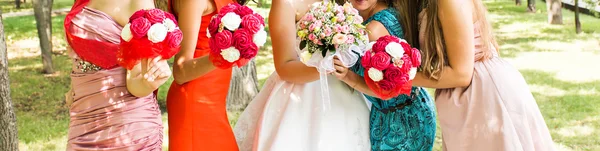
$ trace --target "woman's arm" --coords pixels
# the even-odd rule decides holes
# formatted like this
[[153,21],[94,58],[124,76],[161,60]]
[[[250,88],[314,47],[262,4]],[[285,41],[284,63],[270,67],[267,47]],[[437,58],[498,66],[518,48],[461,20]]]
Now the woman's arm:
[[269,25],[271,36],[275,69],[277,73],[281,78],[283,80],[294,83],[307,83],[319,79],[319,74],[315,67],[309,67],[300,61],[297,52],[294,50],[298,49],[296,43],[296,25],[295,27],[296,10],[292,1],[288,0],[273,0],[269,16]]
[[473,2],[470,0],[439,0],[439,11],[438,13],[443,31],[446,48],[446,53],[448,56],[449,66],[443,67],[440,77],[437,81],[429,78],[425,75],[419,72],[412,83],[416,86],[435,88],[445,88],[464,87],[469,86],[473,75],[474,63],[474,41]]
[[174,81],[178,84],[183,84],[204,75],[216,68],[208,58],[208,56],[198,58],[194,58],[194,53],[196,49],[198,35],[200,28],[202,15],[208,4],[206,0],[179,0],[179,1],[178,18],[179,26],[183,34],[183,39],[181,43],[180,52],[175,57],[173,68]]
[[[341,80],[353,88],[365,94],[370,96],[377,97],[377,95],[369,88],[364,79],[365,78],[361,76],[356,73],[347,71],[348,69],[342,66],[340,61],[336,59],[334,63],[336,66],[336,71],[335,75]],[[366,27],[369,32],[370,30],[369,39],[371,41],[375,41],[379,38],[388,35],[390,35],[386,28],[385,29],[384,25],[377,21],[371,21]],[[345,71],[345,76],[344,74]]]

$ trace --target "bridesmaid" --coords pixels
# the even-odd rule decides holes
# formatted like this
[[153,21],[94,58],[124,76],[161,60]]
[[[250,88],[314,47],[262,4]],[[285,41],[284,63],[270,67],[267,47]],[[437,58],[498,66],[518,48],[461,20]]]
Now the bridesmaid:
[[[460,151],[489,150],[518,151],[550,151],[555,150],[549,131],[534,98],[529,90],[526,82],[517,69],[498,56],[498,46],[486,17],[486,10],[481,0],[430,0],[421,4],[425,9],[420,14],[420,41],[423,55],[423,71],[419,72],[414,81],[414,85],[436,88],[436,104],[443,136],[443,150]],[[417,18],[418,12],[402,14],[407,17]],[[418,4],[403,6],[407,8],[419,8]],[[415,28],[418,24],[410,24]]]
[[[389,100],[383,100],[372,96],[376,96],[367,86],[364,79],[364,70],[360,62],[351,68],[352,73],[342,66],[340,60],[335,60],[337,70],[334,74],[343,81],[357,90],[363,92],[368,100],[373,103],[370,116],[370,127],[371,149],[375,151],[384,150],[430,150],[432,149],[435,136],[436,126],[433,101],[425,89],[418,87],[413,87],[411,96],[405,95],[400,95]],[[417,32],[415,29],[405,28],[412,21],[405,18],[398,19],[398,15],[407,13],[410,10],[397,6],[410,4],[414,0],[408,1],[395,2],[391,0],[350,0],[361,16],[367,19],[363,22],[370,32],[369,37],[370,41],[374,41],[383,36],[389,35],[404,38],[405,33],[410,34]],[[407,42],[414,44],[417,39],[412,37],[406,37]]]
[[[119,47],[121,28],[127,23],[130,16],[137,10],[153,8],[154,4],[152,0],[76,0],[71,10],[65,18],[64,26],[70,49],[70,56],[73,61],[73,68],[71,74],[71,90],[67,94],[68,102],[72,102],[70,106],[70,119],[67,146],[67,150],[103,150],[107,151],[126,150],[161,150],[162,144],[163,130],[160,111],[156,101],[156,96],[153,92],[169,78],[171,73],[166,60],[144,60],[129,71],[117,65],[116,52]],[[149,71],[158,71],[151,74],[141,74]],[[115,10],[114,8],[125,8]]]
[[[174,80],[168,93],[167,99],[169,126],[169,147],[171,151],[181,151],[185,150],[189,151],[204,150],[237,151],[238,147],[227,117],[226,106],[226,97],[228,93],[232,70],[215,68],[208,58],[208,54],[210,50],[208,43],[209,39],[206,32],[212,16],[216,14],[221,7],[233,2],[232,0],[169,0],[169,8],[175,15],[178,19],[180,28],[184,34],[180,52],[175,57],[175,61],[173,69]],[[240,4],[245,4],[246,0],[236,1]]]

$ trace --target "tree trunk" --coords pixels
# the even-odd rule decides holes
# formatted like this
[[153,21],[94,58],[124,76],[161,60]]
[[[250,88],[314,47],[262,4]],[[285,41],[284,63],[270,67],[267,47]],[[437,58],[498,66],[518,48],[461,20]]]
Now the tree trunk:
[[0,11],[0,151],[18,151],[18,139],[16,122],[16,118],[10,96],[10,84],[8,72],[7,48],[4,36],[4,30]]
[[34,11],[38,33],[40,41],[41,50],[43,67],[43,72],[49,74],[54,72],[52,61],[52,37],[51,24],[52,26],[51,20],[52,4],[53,0],[34,0],[33,3]]
[[16,8],[16,9],[20,9],[21,7],[21,0],[15,0]]
[[256,66],[254,60],[253,60],[241,68],[233,68],[232,78],[230,85],[229,93],[227,97],[227,107],[228,111],[242,111],[250,102],[259,91],[259,86],[257,78]]
[[527,0],[527,11],[530,12],[536,12],[536,8],[535,3],[536,0]]
[[576,34],[580,34],[582,32],[581,25],[579,17],[579,12],[580,14],[579,7],[579,0],[575,0],[575,20],[576,30]]
[[516,0],[515,3],[518,7],[519,6],[522,4],[522,1],[520,0]]
[[548,17],[548,22],[551,24],[563,24],[562,13],[562,4],[561,0],[548,0],[546,1],[547,5]]

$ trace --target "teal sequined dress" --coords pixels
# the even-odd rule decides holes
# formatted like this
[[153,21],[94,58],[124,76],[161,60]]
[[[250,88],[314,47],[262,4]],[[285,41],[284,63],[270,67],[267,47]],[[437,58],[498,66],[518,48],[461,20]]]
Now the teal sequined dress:
[[[433,101],[425,89],[418,87],[413,87],[411,96],[405,95],[401,95],[386,101],[373,97],[365,95],[368,100],[373,103],[370,115],[370,138],[373,151],[389,150],[408,151],[431,151],[434,141],[436,128],[435,113]],[[365,25],[374,20],[382,23],[391,35],[402,38],[404,37],[402,27],[396,17],[397,12],[393,8],[388,8],[377,13],[364,22]],[[360,58],[359,62],[350,69],[364,78],[364,69],[360,63]]]

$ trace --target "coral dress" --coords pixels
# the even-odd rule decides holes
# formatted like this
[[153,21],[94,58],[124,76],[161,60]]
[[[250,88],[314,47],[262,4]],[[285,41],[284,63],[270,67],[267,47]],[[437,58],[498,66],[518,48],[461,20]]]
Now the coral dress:
[[[238,150],[232,130],[228,120],[226,109],[226,102],[232,70],[230,69],[216,69],[203,76],[181,85],[173,82],[169,90],[167,97],[168,116],[169,138],[169,150],[174,151],[180,151],[184,150],[195,151],[236,151]],[[205,56],[210,52],[208,43],[209,39],[206,33],[211,17],[218,12],[202,16],[200,28],[194,58]],[[214,0],[218,9],[225,5],[232,2],[231,0]],[[172,7],[170,0],[168,4]]]
[[[548,129],[536,102],[529,89],[526,82],[518,70],[497,55],[496,50],[482,47],[485,42],[481,39],[480,22],[476,22],[474,26],[475,35],[474,39],[475,45],[475,56],[474,71],[470,87],[466,87],[436,90],[435,100],[442,132],[444,150],[455,151],[551,151],[555,150],[553,142]],[[421,43],[426,34],[421,30]],[[423,18],[427,17],[423,11],[420,16]],[[484,53],[494,54],[486,57]]]

